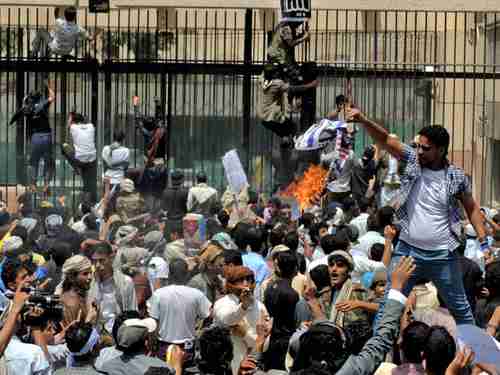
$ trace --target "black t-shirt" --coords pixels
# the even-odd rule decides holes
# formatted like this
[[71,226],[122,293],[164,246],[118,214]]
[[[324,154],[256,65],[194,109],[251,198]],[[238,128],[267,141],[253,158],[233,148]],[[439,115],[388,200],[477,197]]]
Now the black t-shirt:
[[51,131],[48,115],[48,110],[50,103],[48,99],[45,99],[34,105],[33,114],[26,116],[27,127],[28,133],[30,136],[36,133],[50,133]]

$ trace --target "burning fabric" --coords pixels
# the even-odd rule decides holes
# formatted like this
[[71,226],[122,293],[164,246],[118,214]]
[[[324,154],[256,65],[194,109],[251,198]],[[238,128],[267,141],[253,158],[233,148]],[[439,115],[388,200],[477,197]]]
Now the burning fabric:
[[325,181],[328,176],[328,171],[319,165],[311,165],[300,179],[291,183],[281,194],[283,197],[292,197],[296,199],[299,205],[301,211],[312,206],[316,202],[320,199],[323,190],[325,185]]

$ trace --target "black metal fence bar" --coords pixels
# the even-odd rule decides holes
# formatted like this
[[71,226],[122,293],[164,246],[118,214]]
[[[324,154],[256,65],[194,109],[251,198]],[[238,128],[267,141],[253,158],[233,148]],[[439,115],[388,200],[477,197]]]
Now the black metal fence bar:
[[[139,8],[113,9],[107,14],[92,15],[87,9],[79,9],[78,23],[93,33],[98,31],[96,43],[82,42],[77,45],[72,58],[42,58],[29,54],[37,34],[53,32],[56,8],[0,7],[0,123],[5,124],[29,90],[40,89],[42,73],[49,73],[57,88],[56,104],[50,113],[57,143],[66,138],[65,117],[74,105],[96,124],[99,150],[110,141],[114,130],[127,128],[129,146],[133,149],[134,165],[142,164],[141,138],[133,127],[131,98],[135,95],[141,96],[141,111],[151,113],[153,97],[159,97],[170,124],[168,154],[170,166],[184,169],[189,176],[197,169],[205,169],[219,188],[224,186],[220,157],[231,148],[237,148],[254,185],[261,190],[269,191],[272,185],[271,149],[277,142],[258,123],[256,111],[260,98],[259,79],[272,33],[279,20],[277,11],[270,9],[187,9],[180,8],[146,9]],[[421,126],[431,123],[446,126],[452,136],[450,158],[472,176],[475,194],[486,204],[496,204],[500,199],[500,173],[496,167],[500,161],[500,105],[497,81],[500,77],[499,20],[497,13],[378,10],[314,10],[310,23],[311,40],[295,49],[298,62],[317,61],[321,84],[317,90],[317,119],[332,108],[336,96],[352,87],[353,101],[370,115],[381,121],[404,140],[411,139]],[[24,181],[29,147],[24,141],[25,128],[21,125],[0,130],[0,148],[6,151],[0,159],[1,182],[4,186]],[[54,186],[63,190],[79,190],[79,182],[58,154],[58,171]],[[363,132],[355,146],[358,151],[369,141]]]

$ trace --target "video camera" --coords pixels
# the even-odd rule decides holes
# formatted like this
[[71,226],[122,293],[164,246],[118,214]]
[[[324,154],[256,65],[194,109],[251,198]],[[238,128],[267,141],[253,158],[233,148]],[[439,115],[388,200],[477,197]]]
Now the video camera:
[[135,96],[133,99],[134,110],[135,124],[136,128],[147,132],[151,132],[155,130],[155,129],[164,125],[164,116],[160,100],[158,97],[154,97],[155,109],[155,113],[154,117],[150,116],[143,115],[139,113],[139,97]]
[[23,323],[28,326],[34,327],[43,325],[46,321],[53,321],[58,322],[63,320],[64,312],[64,307],[58,296],[45,293],[36,288],[23,288],[23,291],[31,295],[27,301],[21,314]]
[[9,123],[11,125],[18,121],[21,116],[36,118],[44,114],[47,115],[46,110],[46,105],[47,99],[44,99],[41,93],[37,91],[33,91],[26,95],[23,99],[23,106],[14,114]]

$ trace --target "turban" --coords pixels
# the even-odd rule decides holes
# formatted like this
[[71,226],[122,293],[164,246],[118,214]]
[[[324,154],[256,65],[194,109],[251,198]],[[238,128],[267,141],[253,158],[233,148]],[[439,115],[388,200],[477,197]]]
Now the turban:
[[223,251],[223,249],[219,246],[215,244],[211,243],[210,243],[200,251],[199,255],[199,259],[202,264],[209,264],[213,262],[218,256],[222,255]]
[[126,225],[119,227],[115,235],[115,243],[118,245],[125,245],[131,242],[138,232],[137,228],[131,225]]
[[65,275],[71,272],[75,271],[79,272],[87,269],[91,269],[92,265],[90,261],[86,256],[78,255],[74,255],[66,260],[63,265],[62,270],[63,274]]

